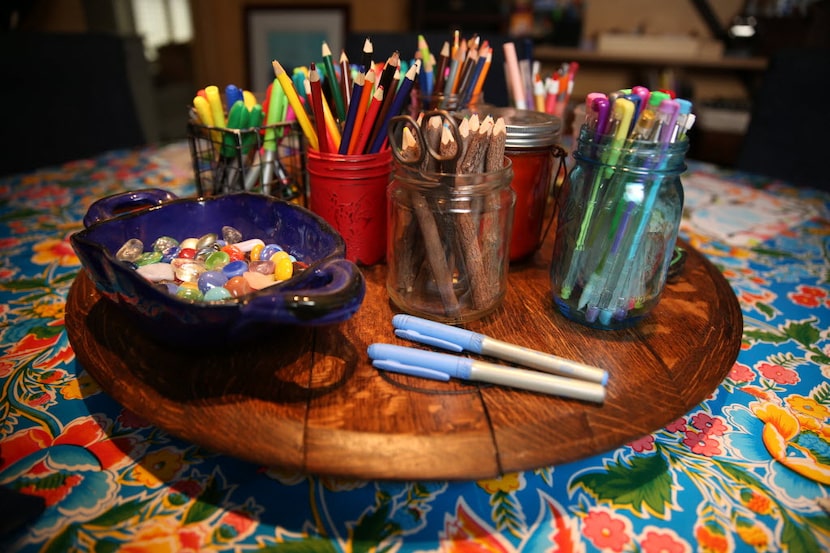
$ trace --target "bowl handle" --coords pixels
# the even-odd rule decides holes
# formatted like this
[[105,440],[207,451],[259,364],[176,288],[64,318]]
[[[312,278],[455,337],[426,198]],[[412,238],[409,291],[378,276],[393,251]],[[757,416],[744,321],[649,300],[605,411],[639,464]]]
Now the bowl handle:
[[140,190],[122,192],[99,199],[90,206],[83,220],[84,227],[88,227],[98,222],[112,218],[123,213],[153,206],[177,199],[176,195],[168,191],[155,188],[149,188]]
[[240,308],[242,316],[240,322],[263,321],[274,323],[309,325],[321,325],[341,322],[350,318],[361,305],[365,292],[365,283],[362,273],[354,263],[345,259],[334,259],[323,262],[317,269],[306,271],[308,276],[293,284],[290,289],[280,288],[278,292],[268,295],[256,295]]

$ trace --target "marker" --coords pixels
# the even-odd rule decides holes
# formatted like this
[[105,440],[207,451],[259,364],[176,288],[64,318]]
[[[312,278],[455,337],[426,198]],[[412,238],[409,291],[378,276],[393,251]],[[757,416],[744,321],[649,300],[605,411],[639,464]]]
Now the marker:
[[209,103],[205,97],[197,95],[193,100],[193,104],[200,122],[202,125],[210,127],[213,126],[213,118]]
[[267,127],[265,132],[263,144],[264,153],[261,184],[263,194],[270,194],[272,180],[274,172],[274,162],[277,158],[277,132],[274,126],[280,122],[283,117],[283,112],[287,103],[287,99],[283,89],[275,77],[270,87],[270,93],[268,99],[268,107],[265,122]]
[[213,120],[214,126],[221,128],[224,128],[226,124],[225,119],[224,111],[220,94],[217,86],[211,85],[204,88],[206,96],[209,103]]
[[244,106],[244,97],[243,93],[241,89],[235,85],[230,84],[225,87],[226,104],[228,107],[229,112],[231,108],[237,101],[242,101]]
[[460,328],[404,314],[397,314],[392,320],[396,336],[455,352],[467,351],[500,359],[554,374],[598,383],[603,385],[607,384],[608,373],[603,369],[527,348],[489,337],[485,335]]
[[599,403],[604,401],[607,389],[599,383],[566,378],[559,376],[523,369],[504,366],[453,355],[388,344],[376,343],[370,345],[367,351],[375,367],[384,370],[441,381],[448,381],[450,377],[502,385],[541,393],[579,399]]

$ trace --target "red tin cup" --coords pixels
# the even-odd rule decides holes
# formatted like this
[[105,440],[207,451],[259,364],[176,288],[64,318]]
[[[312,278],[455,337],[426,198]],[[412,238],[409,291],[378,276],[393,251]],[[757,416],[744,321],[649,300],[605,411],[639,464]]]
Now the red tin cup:
[[389,182],[392,164],[391,149],[386,149],[376,154],[346,155],[320,152],[310,149],[308,153],[307,166],[309,178],[309,208],[324,219],[340,233],[346,243],[346,259],[362,265],[372,265],[383,261],[386,248],[387,202],[386,189]]

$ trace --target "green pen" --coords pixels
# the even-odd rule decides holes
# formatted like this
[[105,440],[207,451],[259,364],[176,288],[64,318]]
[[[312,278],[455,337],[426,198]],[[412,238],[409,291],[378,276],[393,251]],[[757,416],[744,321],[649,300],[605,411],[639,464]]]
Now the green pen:
[[277,140],[282,137],[282,128],[276,130],[275,126],[284,120],[287,107],[287,97],[283,89],[280,85],[277,79],[274,79],[271,89],[268,112],[266,118],[266,128],[263,146],[264,150],[264,155],[262,163],[262,177],[261,181],[263,194],[270,194],[270,187],[274,172],[274,163],[276,158],[277,144]]
[[[606,171],[597,171],[591,188],[591,195],[586,207],[586,211],[581,223],[572,258],[568,268],[568,272],[562,285],[561,296],[565,299],[569,298],[581,264],[580,258],[585,249],[586,238],[591,225],[600,190],[604,187],[608,178],[612,176],[614,170],[608,166]],[[617,98],[614,102],[612,108],[612,118],[615,122],[615,131],[609,147],[603,154],[602,163],[611,166],[618,162],[620,154],[620,148],[624,145],[634,112],[634,103],[624,98]]]
[[248,110],[244,105],[244,101],[240,100],[233,104],[229,112],[226,126],[223,131],[223,141],[220,152],[220,170],[217,175],[217,181],[222,187],[223,193],[228,193],[242,188],[245,184],[239,182],[242,172],[242,138],[240,129],[247,127],[248,117]]

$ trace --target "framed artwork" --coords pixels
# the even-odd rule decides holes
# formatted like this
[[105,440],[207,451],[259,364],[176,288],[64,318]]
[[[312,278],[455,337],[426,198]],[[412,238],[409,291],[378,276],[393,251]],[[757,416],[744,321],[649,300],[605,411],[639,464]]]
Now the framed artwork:
[[274,78],[271,62],[276,59],[290,74],[294,67],[307,66],[312,62],[322,62],[321,49],[323,41],[327,41],[336,63],[345,44],[349,23],[349,5],[344,5],[321,6],[261,7],[250,7],[246,9],[246,25],[249,83],[250,90],[255,93],[264,92]]

